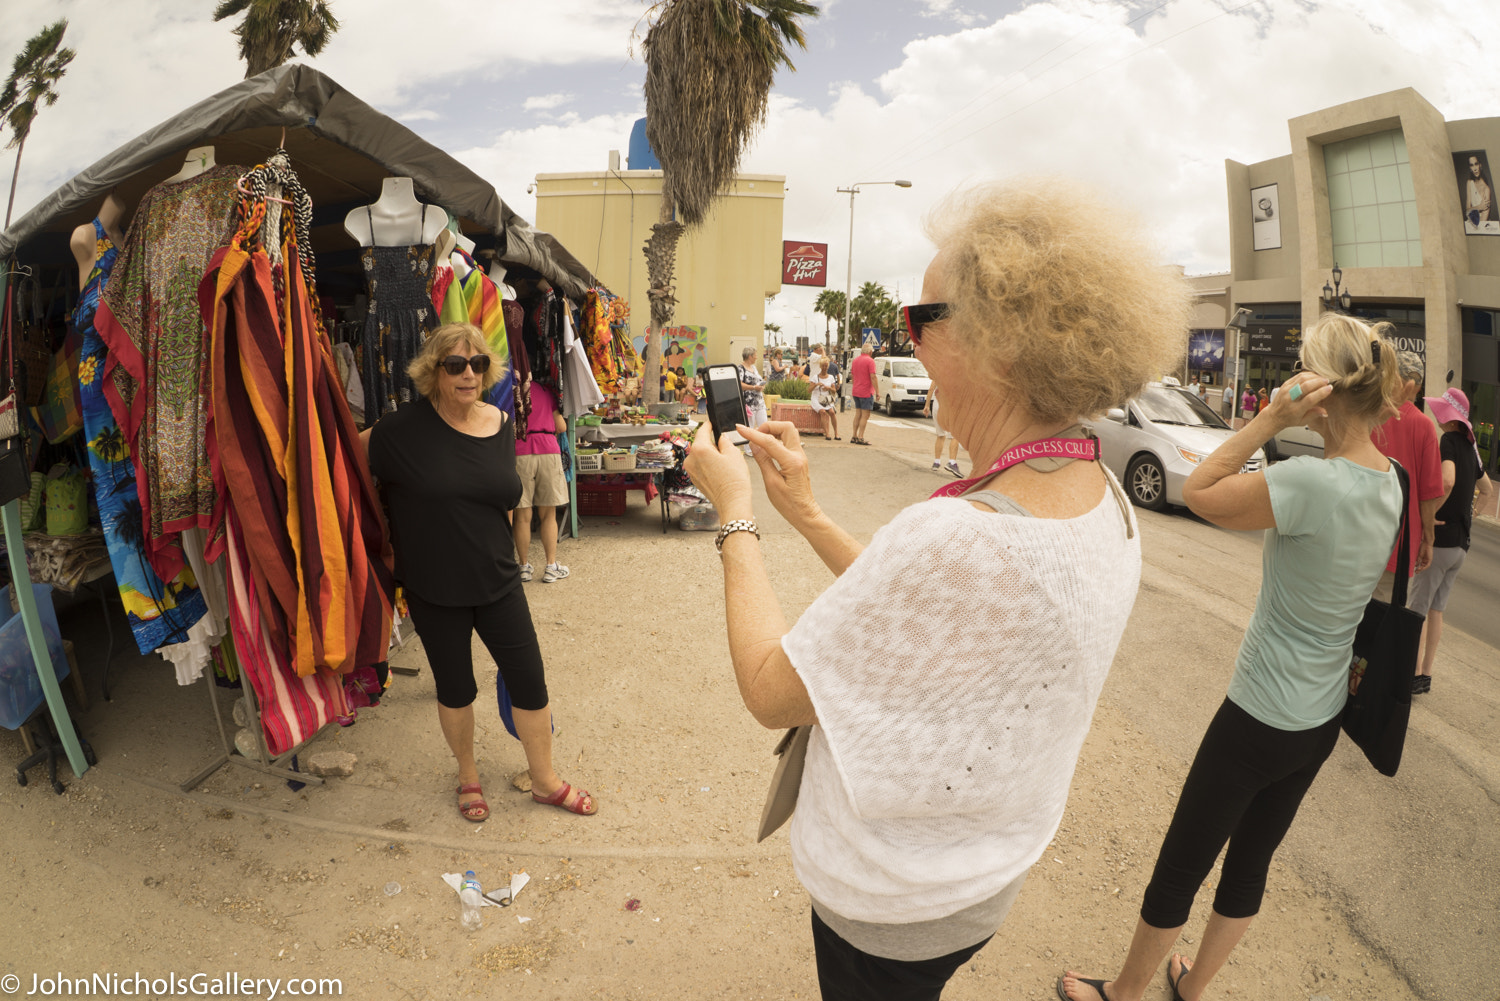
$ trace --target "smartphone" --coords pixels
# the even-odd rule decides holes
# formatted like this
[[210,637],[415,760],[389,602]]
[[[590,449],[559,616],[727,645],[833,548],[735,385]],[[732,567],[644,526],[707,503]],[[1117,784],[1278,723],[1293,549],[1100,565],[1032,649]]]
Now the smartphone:
[[736,424],[744,424],[748,418],[740,378],[739,366],[731,364],[708,365],[704,383],[707,409],[716,443],[726,434],[731,435],[731,443],[737,445],[745,444],[746,440],[735,429]]

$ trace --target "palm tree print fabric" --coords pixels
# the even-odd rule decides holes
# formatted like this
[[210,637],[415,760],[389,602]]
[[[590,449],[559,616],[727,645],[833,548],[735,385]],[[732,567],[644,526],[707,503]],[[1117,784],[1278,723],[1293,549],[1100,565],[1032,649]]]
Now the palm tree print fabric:
[[206,605],[190,570],[186,568],[169,584],[162,581],[148,562],[143,546],[143,514],[138,498],[136,474],[130,451],[103,391],[108,350],[93,324],[102,290],[110,277],[118,252],[96,218],[96,261],[73,314],[74,326],[82,339],[78,376],[88,454],[104,536],[127,618],[141,654],[188,639],[188,629],[206,614]]

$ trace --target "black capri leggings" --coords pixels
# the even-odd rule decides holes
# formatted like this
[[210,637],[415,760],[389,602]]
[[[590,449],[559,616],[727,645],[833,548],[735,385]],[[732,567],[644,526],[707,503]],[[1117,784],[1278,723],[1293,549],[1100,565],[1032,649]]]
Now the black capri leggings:
[[1339,717],[1307,731],[1285,731],[1264,724],[1226,698],[1208,727],[1192,764],[1143,899],[1141,918],[1154,928],[1171,929],[1186,924],[1194,897],[1227,841],[1228,846],[1212,908],[1226,918],[1248,918],[1259,912],[1271,859],[1290,826],[1302,800],[1337,741],[1340,728]]
[[539,710],[549,705],[542,658],[523,589],[519,586],[488,605],[451,607],[431,604],[408,590],[406,597],[413,623],[424,647],[433,675],[439,703],[447,708],[463,708],[474,703],[478,691],[473,669],[472,636],[476,630],[496,664],[510,694],[514,709]]

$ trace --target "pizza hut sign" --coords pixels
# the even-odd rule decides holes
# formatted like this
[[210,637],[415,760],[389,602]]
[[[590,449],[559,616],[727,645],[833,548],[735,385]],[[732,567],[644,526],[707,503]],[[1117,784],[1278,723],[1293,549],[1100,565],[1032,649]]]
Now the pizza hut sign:
[[783,273],[782,284],[825,287],[827,271],[827,244],[783,241]]

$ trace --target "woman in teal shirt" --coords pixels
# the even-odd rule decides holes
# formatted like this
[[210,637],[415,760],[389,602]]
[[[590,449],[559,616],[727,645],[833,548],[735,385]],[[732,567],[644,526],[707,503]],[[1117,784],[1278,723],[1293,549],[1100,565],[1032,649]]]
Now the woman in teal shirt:
[[[1214,905],[1195,960],[1172,954],[1167,976],[1176,1001],[1197,1001],[1259,911],[1270,862],[1309,787],[1337,741],[1355,630],[1397,538],[1402,493],[1394,467],[1372,444],[1369,433],[1395,408],[1400,381],[1395,349],[1375,329],[1354,318],[1330,312],[1310,325],[1303,336],[1300,371],[1251,422],[1200,464],[1184,485],[1184,500],[1195,513],[1219,526],[1236,530],[1264,529],[1263,581],[1226,698],[1201,741],[1160,852],[1123,970],[1109,983],[1067,973],[1056,986],[1063,1001],[1139,1001],[1186,923],[1194,896],[1228,841]],[[1295,457],[1253,474],[1240,472],[1256,450],[1280,430],[1306,424],[1324,436],[1324,458]]]

